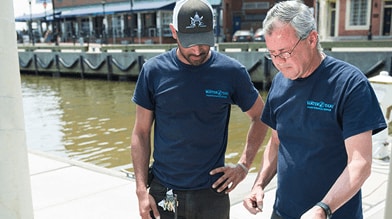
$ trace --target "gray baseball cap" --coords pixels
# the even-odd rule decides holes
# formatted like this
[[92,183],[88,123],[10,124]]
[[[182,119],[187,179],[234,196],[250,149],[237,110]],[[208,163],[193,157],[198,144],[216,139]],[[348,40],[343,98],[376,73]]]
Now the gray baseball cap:
[[173,12],[173,25],[177,31],[177,35],[180,42],[183,47],[190,47],[194,45],[205,45],[214,46],[214,31],[213,27],[214,19],[213,10],[210,4],[205,0],[178,0]]

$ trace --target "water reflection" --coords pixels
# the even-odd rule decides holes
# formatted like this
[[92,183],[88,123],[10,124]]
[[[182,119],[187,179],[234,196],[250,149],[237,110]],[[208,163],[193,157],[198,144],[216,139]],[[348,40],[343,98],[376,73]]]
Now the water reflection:
[[[100,166],[119,170],[124,169],[132,171],[130,152],[130,136],[134,121],[135,105],[130,100],[135,86],[135,82],[110,82],[98,80],[84,80],[69,78],[57,78],[26,75],[22,75],[22,90],[27,140],[27,145],[29,149],[42,151],[69,158],[94,164]],[[226,156],[227,162],[236,163],[242,150],[250,120],[242,113],[238,107],[233,107],[229,130],[229,143]],[[262,151],[257,156],[254,167],[259,165]]]

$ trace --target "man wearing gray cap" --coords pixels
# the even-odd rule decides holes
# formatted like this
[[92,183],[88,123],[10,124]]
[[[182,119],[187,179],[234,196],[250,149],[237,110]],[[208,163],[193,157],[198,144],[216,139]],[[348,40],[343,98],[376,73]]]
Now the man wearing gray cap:
[[[141,218],[169,218],[204,219],[213,218],[224,219],[229,218],[230,203],[228,194],[244,179],[265,136],[267,129],[260,119],[264,104],[257,90],[254,86],[245,67],[237,61],[227,56],[210,50],[214,45],[213,10],[210,4],[204,0],[182,0],[177,2],[173,12],[173,22],[170,26],[173,37],[177,41],[178,47],[148,60],[143,66],[138,79],[133,98],[136,105],[136,118],[132,135],[131,147],[133,166],[136,178],[136,190]],[[243,150],[237,165],[225,165],[225,155],[228,139],[228,127],[231,107],[235,103],[250,119],[250,126]],[[153,147],[149,139],[154,126]],[[149,172],[150,156],[153,150],[153,162]]]

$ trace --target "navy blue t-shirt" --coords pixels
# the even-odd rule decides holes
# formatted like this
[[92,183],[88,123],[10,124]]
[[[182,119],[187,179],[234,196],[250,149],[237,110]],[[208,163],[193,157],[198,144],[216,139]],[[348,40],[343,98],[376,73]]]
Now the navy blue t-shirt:
[[[347,165],[347,154],[345,148],[344,140],[351,136],[370,130],[375,134],[386,127],[383,115],[373,89],[365,76],[360,70],[349,64],[328,56],[323,61],[313,74],[306,78],[294,80],[287,79],[280,72],[275,76],[266,103],[262,116],[263,121],[278,132],[280,143],[278,155],[278,185],[274,207],[285,219],[298,218],[323,198]],[[362,218],[361,192],[358,192],[351,200],[335,212],[333,218],[338,219],[354,218],[358,219]]]
[[149,60],[144,64],[138,79],[133,98],[134,103],[154,112],[155,119],[154,130],[153,173],[158,180],[168,188],[183,190],[190,190],[210,188],[212,184],[220,176],[210,176],[209,173],[212,169],[223,166],[228,137],[228,127],[231,105],[236,104],[244,111],[250,110],[259,94],[253,85],[245,67],[237,61],[225,55],[213,51],[209,61],[199,66],[191,66],[180,62],[176,55],[176,48]]

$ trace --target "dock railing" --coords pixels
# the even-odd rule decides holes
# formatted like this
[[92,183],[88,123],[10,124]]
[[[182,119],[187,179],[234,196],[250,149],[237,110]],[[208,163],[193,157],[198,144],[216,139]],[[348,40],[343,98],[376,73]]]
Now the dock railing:
[[[60,52],[73,50],[77,50],[83,52],[87,52],[92,51],[99,52],[94,48],[98,48],[100,52],[134,52],[140,50],[156,50],[167,51],[172,48],[176,47],[176,44],[127,44],[129,45],[113,44],[97,45],[93,44],[83,45],[68,43],[61,43],[57,46],[53,44],[43,44],[27,45],[19,44],[17,48],[21,51],[36,51],[43,50],[55,52]],[[342,40],[338,41],[321,41],[322,49],[330,51],[335,48],[361,48],[365,50],[368,48],[390,48],[392,51],[392,40],[374,40],[370,41],[362,40]],[[216,51],[228,52],[232,50],[235,51],[246,52],[265,51],[266,47],[264,42],[236,43],[229,43],[217,43],[215,47]]]
[[[42,43],[33,45],[18,45],[20,70],[21,72],[38,74],[52,74],[53,76],[68,75],[73,75],[83,77],[105,77],[109,80],[127,80],[136,78],[144,62],[157,55],[176,47],[176,44],[130,44],[126,45],[118,44],[95,44],[89,43],[85,44],[61,43],[57,46],[53,44]],[[361,40],[345,41],[321,42],[324,52],[337,58],[348,62],[356,66],[368,76],[370,76],[382,70],[392,72],[392,40],[377,40],[369,41]],[[250,43],[218,43],[212,49],[223,53],[234,58],[242,63],[248,70],[252,80],[256,84],[258,88],[267,90],[277,70],[267,55],[268,51],[265,42],[252,42]]]

